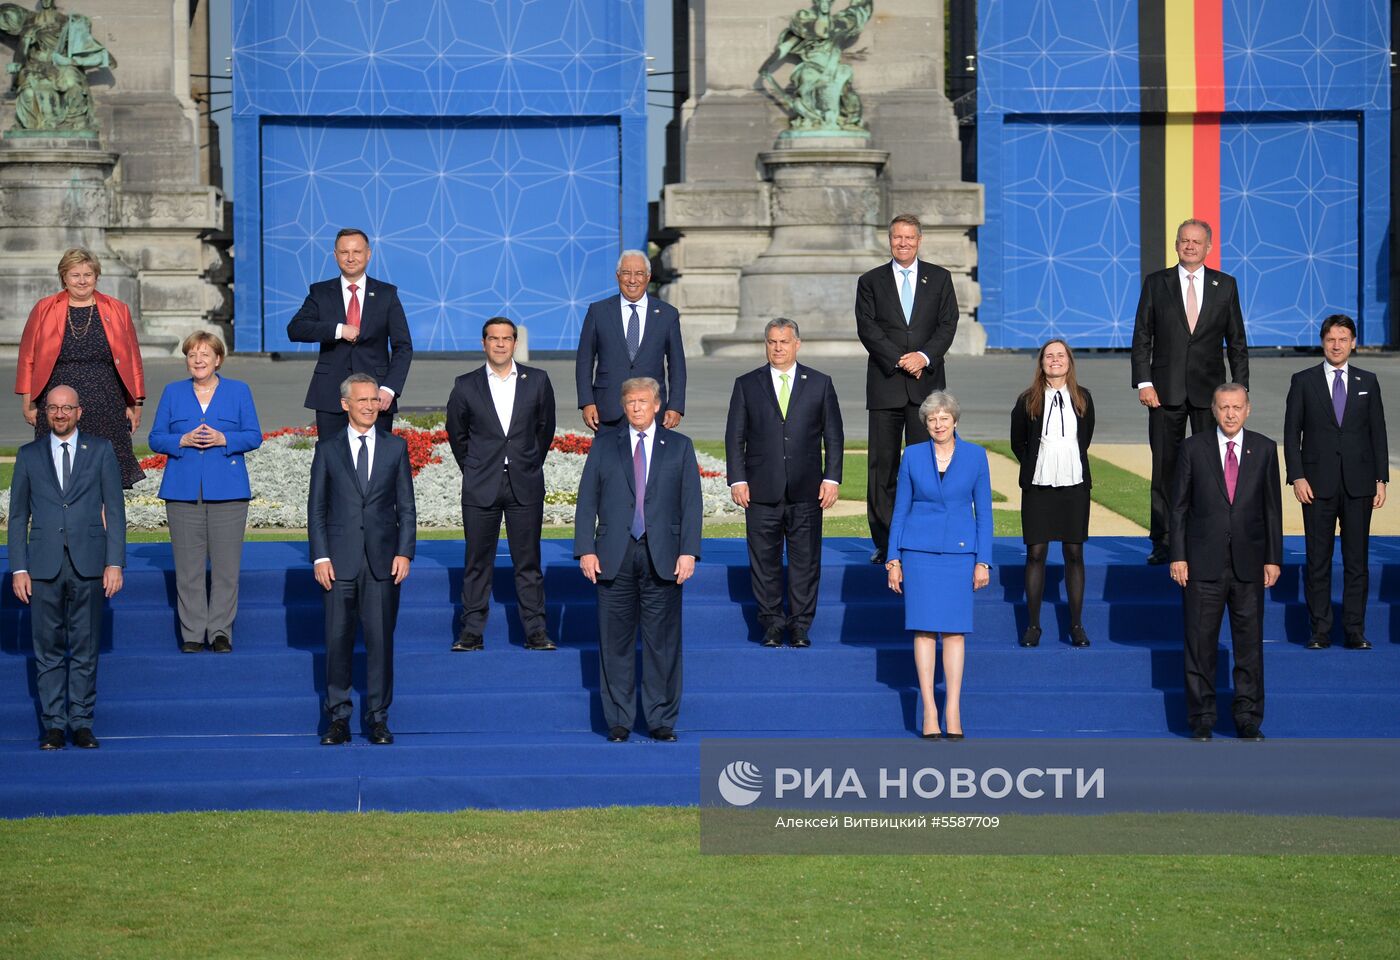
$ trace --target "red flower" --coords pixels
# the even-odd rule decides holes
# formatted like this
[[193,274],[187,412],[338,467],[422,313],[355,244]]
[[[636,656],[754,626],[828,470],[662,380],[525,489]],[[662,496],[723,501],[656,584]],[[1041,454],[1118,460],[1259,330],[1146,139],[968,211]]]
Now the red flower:
[[164,470],[167,462],[167,456],[163,454],[154,454],[139,461],[139,465],[142,470]]
[[591,448],[592,440],[590,436],[571,433],[555,435],[551,445],[551,449],[562,453],[570,454],[587,455]]

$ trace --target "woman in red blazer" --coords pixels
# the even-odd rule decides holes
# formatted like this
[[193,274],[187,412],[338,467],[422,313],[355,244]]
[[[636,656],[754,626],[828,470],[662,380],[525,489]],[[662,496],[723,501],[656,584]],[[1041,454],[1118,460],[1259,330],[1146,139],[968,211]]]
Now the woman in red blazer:
[[23,416],[35,429],[36,440],[48,434],[45,395],[52,386],[70,385],[78,394],[83,415],[79,430],[111,441],[121,468],[123,487],[130,488],[144,476],[133,454],[131,436],[139,425],[145,390],[139,345],[127,305],[94,289],[102,267],[94,254],[80,247],[66,251],[58,263],[58,275],[65,289],[39,301],[30,312],[20,343],[15,392],[21,395]]

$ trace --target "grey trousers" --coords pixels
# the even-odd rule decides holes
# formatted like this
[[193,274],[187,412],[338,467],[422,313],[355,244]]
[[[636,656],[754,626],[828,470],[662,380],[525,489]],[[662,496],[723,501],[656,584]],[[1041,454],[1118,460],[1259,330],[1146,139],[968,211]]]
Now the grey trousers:
[[[219,633],[232,640],[232,627],[237,611],[241,556],[248,509],[247,500],[216,502],[167,501],[166,508],[176,575],[178,613],[183,641],[202,645]],[[210,584],[206,594],[206,567],[211,571]]]

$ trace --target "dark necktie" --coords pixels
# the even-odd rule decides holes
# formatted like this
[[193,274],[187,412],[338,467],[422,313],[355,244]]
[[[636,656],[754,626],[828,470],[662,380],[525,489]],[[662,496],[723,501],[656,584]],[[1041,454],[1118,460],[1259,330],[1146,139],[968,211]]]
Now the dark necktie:
[[71,462],[69,442],[61,442],[62,454],[62,468],[61,485],[64,492],[68,490],[71,478]]
[[635,504],[631,530],[631,534],[634,539],[640,540],[645,533],[644,505],[646,481],[645,433],[639,433],[634,452],[633,464],[635,492]]
[[360,445],[356,460],[356,473],[362,494],[367,491],[369,479],[369,460],[366,434],[359,437]]
[[1343,383],[1341,370],[1334,370],[1334,381],[1332,389],[1332,403],[1336,420],[1339,426],[1342,422],[1346,404],[1346,391]]
[[1224,467],[1224,477],[1228,499],[1232,504],[1235,497],[1238,477],[1239,465],[1234,449],[1235,441],[1227,441],[1227,452]]
[[640,341],[640,322],[637,310],[637,304],[628,304],[631,310],[625,334],[627,347],[629,355],[629,360],[634,360],[639,349]]

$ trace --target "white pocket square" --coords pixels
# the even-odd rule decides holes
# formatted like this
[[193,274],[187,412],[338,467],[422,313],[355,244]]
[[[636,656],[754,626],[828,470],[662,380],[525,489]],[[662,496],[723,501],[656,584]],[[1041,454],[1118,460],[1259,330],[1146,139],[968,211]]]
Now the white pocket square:
[[1363,396],[1368,395],[1368,391],[1358,391],[1358,396]]

